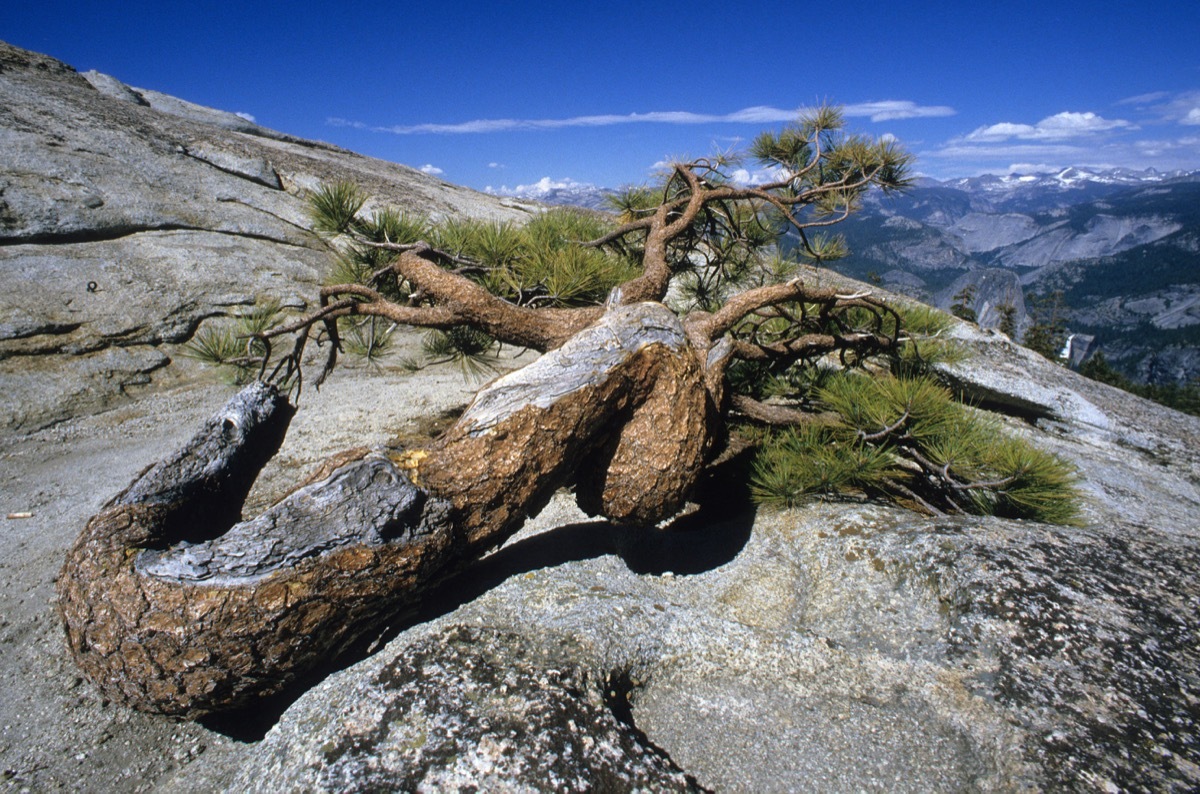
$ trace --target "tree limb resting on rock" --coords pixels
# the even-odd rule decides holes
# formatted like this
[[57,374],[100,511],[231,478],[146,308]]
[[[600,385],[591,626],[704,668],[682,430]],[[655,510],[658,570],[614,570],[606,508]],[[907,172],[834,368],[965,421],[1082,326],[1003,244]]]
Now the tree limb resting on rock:
[[[256,519],[234,524],[255,476],[281,443],[293,410],[276,389],[258,382],[245,388],[179,452],[149,469],[91,520],[69,554],[57,585],[71,651],[81,667],[110,697],[150,711],[196,718],[278,690],[425,593],[431,584],[509,537],[561,487],[574,486],[585,509],[619,522],[656,523],[680,510],[710,451],[712,410],[679,321],[657,303],[617,308],[562,347],[483,390],[452,429],[427,449],[345,455],[323,479],[298,489]],[[617,416],[629,417],[617,434],[610,431]]]

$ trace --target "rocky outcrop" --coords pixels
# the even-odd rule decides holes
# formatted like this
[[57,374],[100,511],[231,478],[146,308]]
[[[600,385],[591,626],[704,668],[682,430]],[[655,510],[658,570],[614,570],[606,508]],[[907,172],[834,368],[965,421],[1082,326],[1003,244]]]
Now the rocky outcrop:
[[[1065,220],[1040,229],[1036,235],[1018,243],[1005,246],[995,259],[998,264],[1008,267],[1043,267],[1056,263],[1109,256],[1142,245],[1154,242],[1181,230],[1183,226],[1177,219],[1152,216],[1132,216],[1114,217],[1099,213],[1081,224],[1082,228],[1074,228]],[[1036,274],[1030,274],[1029,281],[1036,280]]]
[[1200,377],[1200,348],[1179,346],[1161,349],[1146,356],[1138,363],[1137,375],[1139,380],[1149,383],[1168,383],[1196,384]]
[[306,704],[312,710],[278,733],[279,740],[261,756],[262,766],[247,767],[231,784],[238,791],[462,791],[466,790],[543,791],[693,791],[695,784],[634,726],[617,717],[629,708],[622,701],[628,693],[626,682],[595,677],[589,668],[581,668],[570,637],[557,637],[555,646],[542,643],[540,637],[482,627],[458,625],[429,635],[394,656],[380,658],[352,689],[330,692],[338,703],[319,700]]
[[[944,371],[974,402],[1009,414],[1009,429],[1067,458],[1080,470],[1085,519],[1079,528],[981,518],[929,519],[892,506],[830,502],[774,513],[752,510],[740,489],[744,473],[717,474],[700,489],[696,511],[659,528],[619,528],[584,518],[563,494],[509,544],[443,588],[389,645],[361,664],[331,676],[289,708],[261,743],[212,760],[204,784],[240,789],[262,779],[327,790],[350,784],[352,768],[374,783],[454,780],[469,767],[491,788],[529,788],[527,769],[547,769],[580,755],[578,730],[602,746],[615,745],[611,716],[641,737],[630,751],[641,765],[665,757],[702,787],[717,790],[1183,790],[1199,786],[1200,642],[1200,421],[1077,376],[993,334],[963,324],[954,332],[971,355]],[[545,741],[527,741],[496,703],[528,703],[527,682],[547,669],[604,685],[606,714],[597,718],[594,735],[575,725],[545,727]],[[492,683],[475,696],[453,699],[436,685],[418,697],[418,681],[476,681],[480,662],[462,650],[463,640],[482,645]],[[593,689],[577,684],[571,703],[528,710],[535,720],[597,700]],[[524,742],[524,761],[514,764],[511,747]]]
[[1030,216],[1017,213],[986,213],[972,212],[956,220],[947,228],[960,239],[964,250],[971,253],[986,252],[1023,242],[1037,235],[1041,230],[1039,224]]
[[82,75],[54,59],[0,43],[0,338],[0,378],[15,385],[0,394],[0,427],[30,429],[117,403],[130,388],[164,375],[175,344],[188,340],[206,318],[230,314],[262,297],[274,297],[292,309],[305,306],[330,265],[330,250],[308,230],[304,193],[326,180],[353,180],[380,203],[432,215],[464,215],[503,218],[527,217],[528,208],[442,183],[412,169],[271,131],[231,113],[205,108],[92,72]]
[[1011,271],[998,268],[979,268],[968,271],[935,296],[931,304],[950,312],[965,290],[970,289],[973,296],[969,306],[975,311],[977,324],[985,328],[998,328],[1005,319],[1002,310],[1011,307],[1013,327],[1019,331],[1028,324],[1024,295],[1019,278]]

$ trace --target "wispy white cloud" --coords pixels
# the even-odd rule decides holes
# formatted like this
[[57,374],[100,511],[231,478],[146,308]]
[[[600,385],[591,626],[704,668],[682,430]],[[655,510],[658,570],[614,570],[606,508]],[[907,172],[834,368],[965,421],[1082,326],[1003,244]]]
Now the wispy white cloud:
[[1033,125],[1021,123],[1002,122],[978,128],[961,139],[969,143],[992,143],[1010,140],[1049,141],[1068,140],[1107,131],[1137,128],[1133,123],[1120,119],[1106,119],[1092,112],[1071,112],[1067,111],[1045,118]]
[[488,168],[495,169],[503,169],[507,166],[498,162],[488,162]]
[[1168,96],[1163,102],[1150,106],[1149,111],[1157,113],[1162,120],[1187,125],[1200,125],[1200,91],[1187,91]]
[[956,111],[952,108],[947,106],[922,106],[908,100],[900,101],[894,100],[862,103],[844,106],[843,111],[847,117],[867,117],[873,122],[919,118],[944,117],[955,115]]
[[1171,96],[1169,92],[1163,91],[1158,91],[1132,96],[1119,100],[1114,104],[1121,105],[1147,105],[1153,103],[1159,102]]
[[1195,169],[1200,161],[1200,138],[1193,133],[1200,124],[1200,91],[1182,92],[1152,92],[1121,100],[1123,118],[1109,118],[1093,112],[1062,112],[1034,123],[1002,122],[980,127],[969,133],[915,153],[929,171],[952,175],[977,173],[1032,170],[1033,163],[1043,170],[1048,166],[1123,167],[1138,169],[1153,167],[1163,171]]
[[952,143],[936,149],[920,152],[920,159],[933,158],[952,160],[963,160],[983,158],[1071,158],[1090,151],[1087,147],[1063,144],[1023,144],[1019,143],[997,144]]
[[[749,186],[765,184],[778,181],[786,176],[786,170],[777,166],[749,169],[745,167],[739,167],[725,171],[727,178],[733,183],[737,185]],[[664,172],[672,170],[680,162],[680,158],[665,156],[650,167],[649,172],[660,175]]]
[[928,174],[939,176],[961,176],[967,174],[1050,171],[1070,166],[1105,168],[1120,166],[1139,170],[1154,166],[1161,171],[1194,170],[1200,162],[1200,136],[1194,135],[1159,138],[1131,138],[1127,135],[1109,139],[1088,139],[1082,143],[1010,140],[998,143],[953,142],[941,147],[918,152],[918,160]]
[[1148,158],[1177,158],[1186,162],[1190,161],[1190,167],[1195,168],[1200,159],[1200,137],[1194,136],[1181,137],[1183,138],[1135,141],[1133,148],[1141,155]]
[[[681,125],[696,124],[770,124],[794,121],[806,108],[778,108],[770,106],[752,106],[726,114],[709,114],[686,111],[655,111],[643,113],[587,115],[556,119],[480,119],[453,124],[425,123],[412,125],[370,126],[361,122],[337,118],[327,119],[330,125],[403,135],[422,134],[476,134],[530,130],[546,130],[648,123]],[[956,112],[948,106],[922,106],[908,100],[892,100],[843,106],[844,114],[850,117],[866,117],[873,121],[951,116]]]
[[444,170],[431,164],[425,164],[418,169],[422,172],[431,175],[440,175],[444,174]]
[[252,123],[256,123],[256,117],[250,113],[238,111],[233,114],[243,119]]
[[1148,115],[1148,123],[1158,122],[1177,123],[1188,125],[1200,124],[1200,90],[1189,90],[1178,92],[1170,92],[1162,91],[1149,93],[1121,100],[1118,104],[1135,106],[1138,110]]

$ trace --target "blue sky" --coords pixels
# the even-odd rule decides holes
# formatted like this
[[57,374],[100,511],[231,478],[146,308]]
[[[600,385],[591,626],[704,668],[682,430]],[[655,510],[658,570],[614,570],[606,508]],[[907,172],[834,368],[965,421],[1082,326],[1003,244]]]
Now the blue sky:
[[8,0],[0,5],[0,39],[62,59],[82,71],[94,68],[136,86],[254,117],[262,125],[428,170],[451,182],[479,188],[573,181],[611,186],[645,181],[660,161],[743,145],[762,129],[780,127],[801,108],[825,101],[845,105],[852,131],[895,137],[917,156],[917,171],[938,178],[1079,165],[1200,169],[1200,0],[1093,2],[921,2],[750,3],[724,2],[392,2],[60,2],[56,0]]

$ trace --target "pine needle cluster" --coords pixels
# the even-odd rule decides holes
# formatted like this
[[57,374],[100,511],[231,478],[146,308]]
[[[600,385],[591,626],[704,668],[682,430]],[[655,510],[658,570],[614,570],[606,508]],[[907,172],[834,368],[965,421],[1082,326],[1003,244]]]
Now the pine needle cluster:
[[860,372],[838,372],[816,389],[815,405],[836,415],[837,422],[792,428],[767,435],[753,466],[752,491],[759,503],[781,507],[793,506],[815,496],[852,495],[867,497],[882,496],[933,514],[965,513],[1027,519],[1060,524],[1072,524],[1079,515],[1074,469],[1058,458],[1017,437],[1006,435],[997,419],[956,402],[948,390],[929,377],[870,376]]
[[[447,267],[472,278],[494,294],[521,305],[550,306],[585,306],[602,302],[613,287],[636,274],[637,261],[608,251],[580,245],[612,229],[612,220],[596,213],[568,207],[551,209],[522,224],[463,218],[449,219],[435,224],[425,217],[386,209],[362,216],[362,200],[353,189],[339,184],[324,186],[309,197],[314,229],[335,236],[339,253],[338,266],[331,275],[330,283],[356,283],[379,288],[378,270],[396,255],[395,247],[425,242],[450,256]],[[398,294],[404,285],[395,284],[389,292]]]
[[345,352],[362,360],[369,366],[377,370],[381,368],[381,358],[392,349],[393,335],[397,326],[376,317],[356,318],[347,317],[339,319],[339,336],[342,347]]
[[439,363],[450,362],[456,363],[466,378],[479,379],[496,372],[495,364],[488,355],[496,345],[496,340],[485,332],[464,325],[451,328],[444,331],[438,330],[430,331],[423,341],[422,350],[428,360],[422,363],[410,364],[410,369]]
[[[614,228],[613,220],[598,213],[572,208],[552,208],[523,224],[454,217],[434,224],[428,217],[387,209],[364,213],[365,200],[354,186],[343,183],[324,185],[308,197],[313,228],[331,239],[337,254],[327,283],[364,285],[397,302],[409,301],[415,290],[386,267],[402,247],[425,243],[445,255],[444,267],[478,283],[493,294],[517,305],[536,307],[585,307],[601,303],[615,286],[637,275],[638,262],[630,252],[582,246]],[[463,366],[465,372],[477,375],[488,368],[485,357],[495,344],[487,334],[465,327],[432,333],[426,343],[426,355],[436,360],[451,359]],[[380,345],[365,346],[356,340],[344,347],[351,354],[383,349]],[[357,334],[358,325],[350,327],[349,335]]]
[[277,325],[282,320],[283,314],[280,302],[272,298],[265,298],[257,301],[250,310],[233,317],[202,325],[188,342],[182,346],[182,356],[221,367],[235,384],[242,385],[254,378],[260,369],[267,351],[261,335]]
[[934,364],[951,364],[962,360],[965,354],[961,346],[948,335],[954,320],[944,312],[926,304],[914,302],[905,302],[893,305],[900,316],[902,331],[902,343],[889,363],[892,373],[899,377],[914,377],[930,373]]

